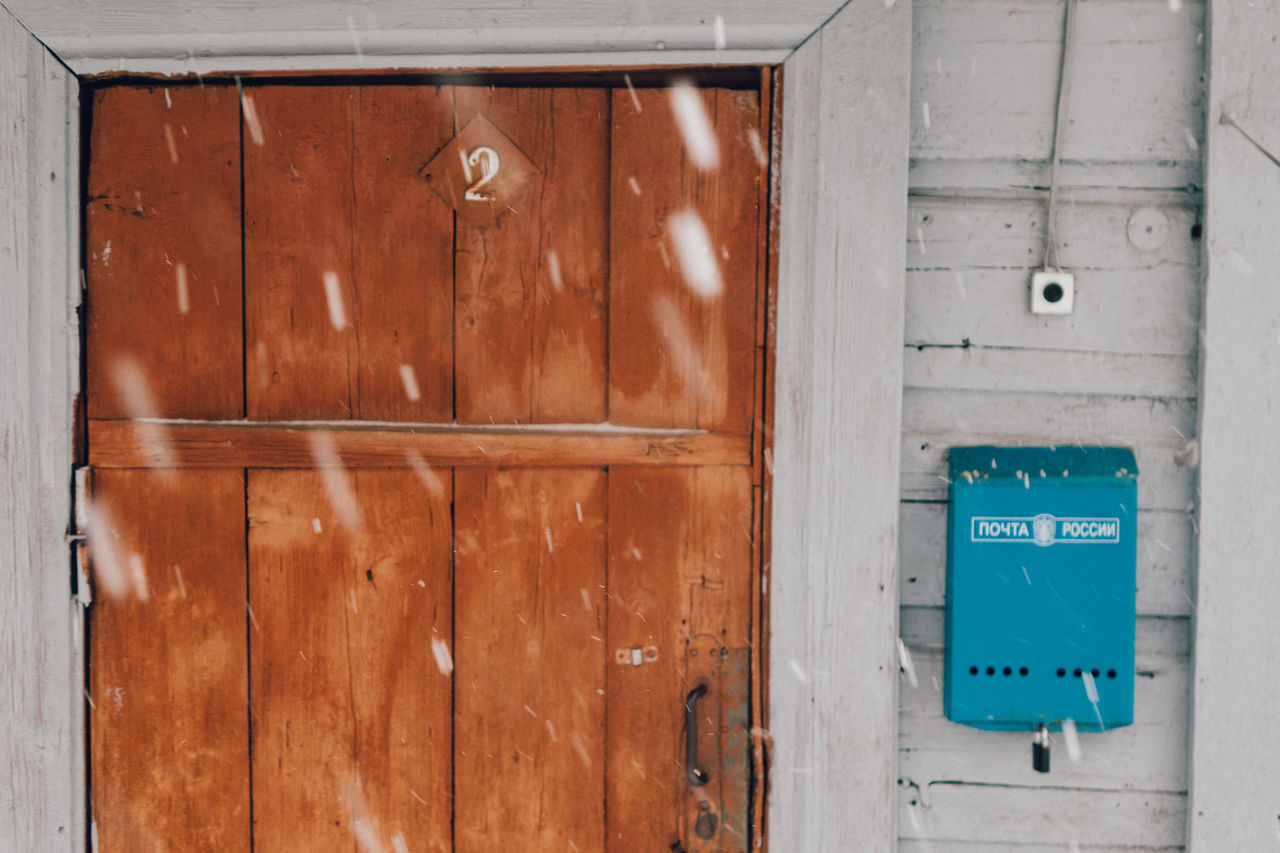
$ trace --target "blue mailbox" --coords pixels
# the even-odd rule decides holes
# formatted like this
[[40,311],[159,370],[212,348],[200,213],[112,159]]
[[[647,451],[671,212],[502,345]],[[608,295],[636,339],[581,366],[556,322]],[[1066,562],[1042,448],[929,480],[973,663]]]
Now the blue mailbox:
[[956,447],[950,450],[944,709],[948,720],[988,730],[1033,731],[1044,738],[1044,770],[1048,768],[1047,731],[1070,719],[1079,731],[1098,731],[1133,723],[1137,503],[1136,464],[1131,450],[1111,447],[981,447]]

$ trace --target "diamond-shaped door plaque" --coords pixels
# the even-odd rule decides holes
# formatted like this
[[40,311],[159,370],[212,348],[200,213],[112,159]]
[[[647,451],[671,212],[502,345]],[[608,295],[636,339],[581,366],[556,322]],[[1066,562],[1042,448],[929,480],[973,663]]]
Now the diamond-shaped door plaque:
[[455,209],[462,224],[487,225],[507,213],[524,214],[539,171],[530,159],[494,124],[483,115],[477,115],[421,169],[421,173],[431,189]]

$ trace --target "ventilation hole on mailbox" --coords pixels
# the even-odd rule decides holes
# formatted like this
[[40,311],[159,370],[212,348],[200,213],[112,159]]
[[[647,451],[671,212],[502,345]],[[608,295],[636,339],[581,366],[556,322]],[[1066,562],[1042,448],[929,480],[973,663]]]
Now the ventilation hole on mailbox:
[[1099,669],[1095,668],[1091,670],[1091,674],[1095,679],[1099,678],[1101,674]]
[[1024,677],[1028,675],[1029,671],[1027,667],[1025,666],[1019,668],[1019,674]]
[[969,669],[969,673],[976,676],[979,672],[979,668],[976,666],[971,666]]
[[1060,678],[1065,677],[1066,673],[1065,669],[1061,667],[1057,669],[1057,676]]
[[1073,675],[1078,678],[1082,676],[1082,670],[1079,668],[1077,668],[1073,670]]
[[990,676],[995,674],[995,668],[992,666],[988,666],[986,669],[986,675]]
[[1010,666],[1005,666],[1002,671],[1004,676],[1008,676],[1012,674],[1012,670]]
[[1117,671],[1114,669],[1109,669],[1106,676],[1110,679],[1115,679],[1117,676]]

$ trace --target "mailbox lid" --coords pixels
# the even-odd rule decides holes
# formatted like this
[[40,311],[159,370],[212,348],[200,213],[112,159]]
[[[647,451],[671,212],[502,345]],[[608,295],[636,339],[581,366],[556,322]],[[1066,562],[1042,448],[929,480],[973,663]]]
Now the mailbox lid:
[[1137,467],[1131,449],[1104,447],[981,447],[952,448],[948,539],[945,710],[950,720],[984,729],[1025,730],[1071,718],[1082,732],[1126,725],[1132,722],[1136,562]]
[[1002,447],[988,446],[951,447],[949,455],[951,481],[954,486],[959,479],[973,486],[983,481],[1030,478],[1035,481],[1105,478],[1136,479],[1138,470],[1132,449],[1117,447],[1076,446],[1064,447]]

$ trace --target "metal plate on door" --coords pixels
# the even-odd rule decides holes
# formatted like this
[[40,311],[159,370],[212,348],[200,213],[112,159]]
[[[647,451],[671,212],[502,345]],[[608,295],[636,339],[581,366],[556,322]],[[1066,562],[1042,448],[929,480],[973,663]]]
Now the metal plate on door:
[[436,193],[456,210],[460,224],[479,226],[490,224],[507,213],[528,213],[529,192],[540,173],[537,167],[511,139],[483,115],[476,115],[419,172]]

